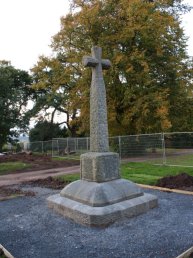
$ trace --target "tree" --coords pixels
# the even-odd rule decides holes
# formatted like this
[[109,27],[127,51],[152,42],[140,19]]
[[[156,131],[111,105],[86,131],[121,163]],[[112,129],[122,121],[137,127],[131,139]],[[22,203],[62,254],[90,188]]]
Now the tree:
[[75,81],[71,73],[67,66],[64,70],[64,65],[59,59],[55,58],[49,58],[42,56],[39,59],[38,64],[32,69],[33,77],[34,82],[32,86],[36,91],[36,95],[34,95],[35,106],[29,111],[30,117],[37,115],[40,111],[44,110],[44,117],[51,113],[51,117],[50,122],[53,123],[55,117],[58,112],[63,115],[63,120],[60,124],[65,123],[69,131],[71,136],[76,136],[78,125],[78,117],[77,119],[78,111],[78,104],[76,107],[71,105],[72,104],[71,99],[74,99],[75,94],[74,89]]
[[17,135],[20,129],[25,129],[26,125],[24,120],[26,108],[27,103],[33,91],[29,87],[31,83],[31,78],[27,72],[22,70],[16,69],[12,66],[10,62],[6,61],[0,61],[0,111],[1,109],[0,116],[0,151],[2,151],[2,146],[8,142],[12,142]]
[[64,126],[63,130],[58,124],[56,124],[46,121],[39,121],[35,126],[35,127],[30,130],[29,137],[30,142],[41,141],[46,141],[54,139],[52,138],[57,138],[62,137],[60,138],[67,137],[67,130]]
[[64,74],[69,76],[68,82],[73,81],[68,102],[71,108],[79,111],[80,116],[78,120],[80,126],[79,131],[89,131],[89,88],[91,75],[89,71],[84,69],[81,64],[82,55],[90,54],[91,45],[100,45],[103,49],[103,55],[112,61],[112,68],[105,73],[107,92],[109,127],[111,135],[120,134],[146,133],[162,131],[189,130],[193,129],[192,119],[193,115],[192,102],[192,81],[193,65],[186,52],[186,39],[180,23],[180,13],[189,10],[180,0],[161,0],[155,1],[129,0],[73,0],[72,5],[72,12],[61,19],[61,30],[53,38],[52,46],[57,60],[63,64]]

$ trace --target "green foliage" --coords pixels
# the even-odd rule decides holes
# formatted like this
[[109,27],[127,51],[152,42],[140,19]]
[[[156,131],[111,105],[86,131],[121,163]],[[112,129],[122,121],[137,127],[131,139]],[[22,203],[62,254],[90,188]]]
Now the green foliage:
[[34,128],[30,130],[29,137],[30,142],[41,141],[46,141],[50,140],[54,138],[61,138],[66,137],[68,136],[67,131],[68,130],[64,127],[62,130],[59,125],[60,124],[54,124],[50,122],[46,121],[41,121],[37,123]]
[[124,134],[134,134],[167,131],[193,130],[193,124],[192,79],[193,71],[193,64],[186,52],[186,41],[180,19],[180,13],[189,10],[180,0],[160,0],[156,1],[126,0],[72,0],[72,12],[65,17],[61,17],[61,30],[53,38],[52,47],[56,57],[51,63],[57,63],[56,69],[46,70],[46,59],[42,68],[42,58],[35,68],[34,75],[36,79],[39,70],[44,72],[35,83],[35,87],[47,91],[54,95],[63,86],[64,102],[58,102],[58,106],[67,112],[68,124],[72,123],[74,131],[80,134],[89,133],[89,91],[91,71],[82,67],[81,60],[85,54],[90,55],[90,48],[94,45],[100,45],[103,49],[103,57],[111,59],[112,67],[109,71],[104,72],[107,91],[109,129],[111,135]]
[[0,111],[1,109],[0,116],[0,151],[2,150],[2,146],[7,142],[13,142],[13,137],[17,135],[16,127],[25,129],[26,125],[24,121],[27,102],[30,98],[32,91],[29,86],[31,82],[31,78],[27,72],[15,68],[8,62],[4,61],[0,61]]
[[183,134],[183,133],[181,134],[166,134],[164,135],[165,139],[165,143],[167,148],[182,149],[186,148],[187,149],[192,149],[193,147],[193,134],[191,133],[187,133]]
[[35,104],[32,110],[28,112],[29,116],[38,116],[39,120],[39,112],[44,110],[45,117],[51,113],[51,123],[53,123],[56,114],[63,114],[64,118],[61,124],[65,123],[68,129],[71,136],[75,136],[78,128],[78,121],[77,117],[78,113],[78,108],[71,105],[71,99],[73,98],[75,81],[71,73],[70,68],[66,67],[64,72],[64,66],[59,58],[49,58],[42,56],[39,59],[38,63],[32,70],[34,82],[33,87],[36,91],[34,98]]

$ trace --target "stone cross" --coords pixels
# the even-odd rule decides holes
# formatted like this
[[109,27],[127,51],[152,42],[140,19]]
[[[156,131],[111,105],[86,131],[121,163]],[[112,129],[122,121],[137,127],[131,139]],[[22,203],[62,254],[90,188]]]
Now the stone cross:
[[109,152],[108,133],[107,119],[106,96],[105,86],[103,78],[102,69],[108,69],[110,66],[110,61],[101,59],[102,50],[98,47],[92,47],[92,57],[84,57],[83,62],[86,67],[92,67],[92,79],[90,95],[90,121],[91,151],[80,156],[81,170],[81,179],[67,185],[59,194],[48,197],[48,206],[68,218],[70,218],[79,223],[91,226],[97,226],[101,227],[106,226],[118,219],[125,217],[131,217],[145,212],[149,209],[157,206],[157,197],[149,194],[144,194],[138,186],[127,180],[120,178],[119,167],[119,153]]
[[108,129],[107,116],[106,93],[102,70],[105,69],[110,69],[111,63],[109,60],[101,58],[102,54],[102,48],[95,46],[91,48],[92,56],[83,56],[83,66],[92,68],[92,78],[90,94],[90,152],[109,152]]

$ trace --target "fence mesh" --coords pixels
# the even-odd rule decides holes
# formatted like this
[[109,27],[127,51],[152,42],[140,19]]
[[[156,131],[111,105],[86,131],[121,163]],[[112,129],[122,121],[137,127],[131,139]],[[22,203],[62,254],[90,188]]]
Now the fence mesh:
[[168,133],[164,134],[165,148],[165,164],[169,165],[178,166],[178,165],[183,166],[192,166],[193,168],[193,133],[191,132],[184,132],[182,133]]
[[[119,153],[120,159],[127,161],[140,162],[145,161],[154,164],[177,166],[193,166],[193,132],[184,132],[182,133],[167,133],[147,134],[135,135],[123,136],[109,137],[109,143],[110,151]],[[65,157],[73,159],[79,159],[81,154],[88,152],[90,148],[90,139],[87,137],[83,138],[63,138],[53,139],[52,141],[40,142],[35,142],[29,143],[28,149],[34,152],[45,153],[52,154],[53,157]]]
[[51,140],[49,141],[41,141],[33,142],[29,142],[25,148],[28,150],[29,150],[35,153],[41,153],[52,154],[52,143],[53,141]]

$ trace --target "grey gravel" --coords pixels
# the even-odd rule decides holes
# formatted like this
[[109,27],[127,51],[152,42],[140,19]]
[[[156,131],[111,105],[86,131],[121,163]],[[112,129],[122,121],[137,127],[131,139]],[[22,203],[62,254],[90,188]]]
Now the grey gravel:
[[125,257],[130,258],[174,258],[181,253],[193,245],[193,196],[149,190],[144,191],[153,194],[157,196],[159,201],[159,207],[151,210],[147,213],[131,219],[125,219],[117,222],[105,229],[99,228],[89,228],[75,223],[64,218],[48,208],[46,202],[46,197],[58,192],[44,188],[25,187],[24,189],[37,192],[35,197],[22,197],[6,201],[0,202],[0,242],[4,247],[10,251],[15,258],[93,258],[121,258]]

